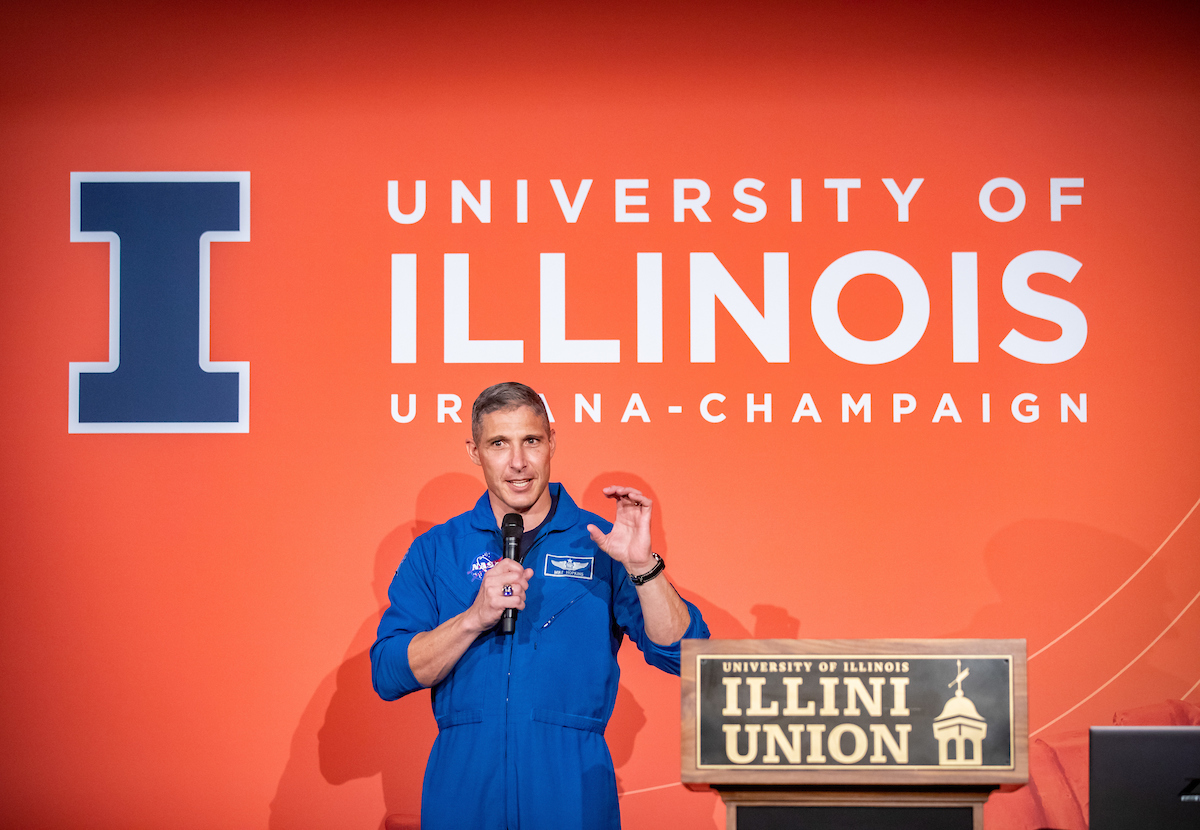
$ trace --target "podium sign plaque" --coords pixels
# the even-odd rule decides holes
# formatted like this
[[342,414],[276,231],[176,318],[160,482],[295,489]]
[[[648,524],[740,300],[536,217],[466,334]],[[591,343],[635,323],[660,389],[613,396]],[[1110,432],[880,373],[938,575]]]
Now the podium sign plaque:
[[717,787],[728,805],[728,828],[791,827],[803,811],[804,827],[836,826],[857,818],[853,811],[873,810],[870,820],[882,827],[982,828],[982,804],[994,788],[1027,781],[1027,736],[1025,644],[1023,640],[692,640],[683,643],[682,782],[694,789]]

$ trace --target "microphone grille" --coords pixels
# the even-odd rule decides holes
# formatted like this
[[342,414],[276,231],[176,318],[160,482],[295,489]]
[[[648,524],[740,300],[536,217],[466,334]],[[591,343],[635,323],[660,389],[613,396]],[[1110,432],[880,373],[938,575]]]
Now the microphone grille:
[[521,515],[517,513],[508,513],[503,517],[501,525],[502,535],[506,537],[519,536],[523,533],[523,519]]

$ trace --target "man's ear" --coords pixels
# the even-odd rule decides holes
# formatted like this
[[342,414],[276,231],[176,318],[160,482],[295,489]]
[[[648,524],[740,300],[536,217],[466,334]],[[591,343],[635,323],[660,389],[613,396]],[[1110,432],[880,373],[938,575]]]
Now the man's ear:
[[470,458],[475,465],[481,466],[478,447],[472,438],[469,438],[465,440],[467,453]]
[[556,438],[555,431],[552,427],[549,431],[548,442],[550,450],[550,457],[552,458],[554,454],[556,447]]

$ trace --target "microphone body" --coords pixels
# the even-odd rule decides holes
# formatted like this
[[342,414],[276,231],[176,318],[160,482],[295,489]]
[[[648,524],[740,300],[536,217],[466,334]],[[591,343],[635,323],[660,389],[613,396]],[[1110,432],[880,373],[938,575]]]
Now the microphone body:
[[[503,542],[503,558],[517,560],[519,544],[523,534],[523,517],[515,512],[504,515],[501,526]],[[517,612],[516,608],[508,608],[503,611],[499,625],[499,634],[512,634],[515,630]]]

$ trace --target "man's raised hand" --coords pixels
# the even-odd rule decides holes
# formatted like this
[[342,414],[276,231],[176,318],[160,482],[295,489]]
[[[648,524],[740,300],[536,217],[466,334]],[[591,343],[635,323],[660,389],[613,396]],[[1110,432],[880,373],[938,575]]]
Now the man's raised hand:
[[652,501],[636,489],[622,486],[608,486],[603,489],[605,496],[616,501],[616,515],[611,532],[604,535],[596,525],[589,524],[587,528],[593,541],[613,559],[623,564],[630,573],[639,574],[651,569],[654,561],[651,554],[651,525]]

